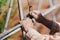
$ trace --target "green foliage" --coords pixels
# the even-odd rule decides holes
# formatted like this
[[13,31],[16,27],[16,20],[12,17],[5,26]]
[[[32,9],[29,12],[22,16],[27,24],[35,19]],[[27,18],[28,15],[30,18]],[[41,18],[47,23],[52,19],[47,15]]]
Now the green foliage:
[[6,5],[7,0],[0,0],[0,7],[1,7],[5,5]]
[[[1,20],[0,18],[0,33],[2,33],[3,32],[5,23],[8,10],[6,10],[5,12],[5,16],[4,14]],[[1,11],[2,11],[2,10],[1,9]]]
[[3,19],[6,20],[7,12],[8,14],[8,10],[9,9],[5,10],[5,15],[3,15]]
[[8,13],[8,9],[4,11],[6,12],[5,13],[7,14]]
[[2,13],[2,9],[0,9],[0,15]]
[[2,33],[4,29],[4,20],[2,19],[0,19],[0,33]]
[[15,5],[16,1],[17,0],[14,0],[13,3],[12,9],[13,11],[14,9],[14,13],[12,10],[11,15],[10,17],[13,18],[15,15],[17,11],[17,8],[15,7],[16,3]]
[[8,10],[9,9],[5,10],[5,18],[7,16]]
[[2,11],[1,7],[5,5],[6,5],[7,0],[0,0],[0,13],[1,15]]
[[[2,33],[3,32],[5,23],[8,10],[6,10],[5,12],[5,16],[4,14],[1,20],[0,18],[0,33]],[[0,9],[1,13],[2,11],[2,9]]]

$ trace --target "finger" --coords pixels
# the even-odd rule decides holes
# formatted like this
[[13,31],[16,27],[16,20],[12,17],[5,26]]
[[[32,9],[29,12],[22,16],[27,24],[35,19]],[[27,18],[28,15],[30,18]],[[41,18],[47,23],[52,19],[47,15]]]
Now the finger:
[[33,11],[36,15],[40,14],[40,11],[33,10]]
[[32,13],[36,14],[37,15],[41,13],[40,11],[32,10],[34,11],[30,11],[30,15],[32,15]]
[[35,13],[33,11],[31,15],[35,18],[37,18],[39,16]]

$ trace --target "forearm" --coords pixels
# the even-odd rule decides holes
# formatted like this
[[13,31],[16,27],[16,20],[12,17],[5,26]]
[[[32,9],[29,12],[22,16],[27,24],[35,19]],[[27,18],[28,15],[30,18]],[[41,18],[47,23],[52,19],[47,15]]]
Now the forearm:
[[30,39],[31,37],[31,40],[55,40],[60,39],[59,36],[60,38],[59,34],[53,36],[51,35],[43,35],[39,33],[35,30],[31,28],[30,28],[28,32],[27,31],[27,35]]
[[44,40],[45,37],[37,32],[37,31],[31,28],[30,28],[27,33],[27,35],[30,39],[31,37],[31,40]]
[[41,23],[47,27],[52,31],[53,31],[52,35],[53,34],[56,32],[59,32],[59,25],[55,22],[51,20],[49,20],[45,18],[40,14],[37,20],[37,21]]

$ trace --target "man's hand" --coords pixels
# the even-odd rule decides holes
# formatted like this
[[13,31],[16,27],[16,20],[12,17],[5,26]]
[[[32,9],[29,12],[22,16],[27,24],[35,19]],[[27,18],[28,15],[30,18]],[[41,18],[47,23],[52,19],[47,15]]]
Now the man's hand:
[[40,23],[42,21],[40,21],[42,18],[43,17],[40,11],[39,11],[34,10],[30,12],[30,15],[34,17],[32,18],[35,18],[36,21]]
[[30,16],[31,15],[36,19],[37,19],[39,14],[40,14],[40,11],[39,11],[34,10],[30,12]]
[[52,34],[56,34],[55,33],[60,31],[59,28],[60,27],[59,24],[58,24],[55,22],[51,20],[46,19],[46,18],[41,15],[41,12],[37,11],[33,11],[29,14],[31,15],[35,18],[37,22],[41,23],[51,30],[50,33],[50,34],[54,35]]
[[26,29],[24,30],[28,31],[29,29],[29,28],[34,26],[32,20],[29,18],[27,18],[21,21],[22,26]]

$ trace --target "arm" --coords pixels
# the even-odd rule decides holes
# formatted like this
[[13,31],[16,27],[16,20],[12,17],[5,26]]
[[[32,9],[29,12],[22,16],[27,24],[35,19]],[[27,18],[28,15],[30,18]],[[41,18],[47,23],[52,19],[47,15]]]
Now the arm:
[[[28,37],[31,38],[31,40],[50,40],[51,39],[54,40],[55,39],[56,40],[56,39],[59,39],[60,38],[55,36],[55,38],[53,36],[50,36],[50,35],[43,35],[37,32],[35,29],[31,28],[35,26],[33,25],[32,20],[28,18],[24,20],[21,21],[22,26],[25,28],[26,31],[27,31],[27,34],[26,34]],[[55,38],[57,38],[55,39]],[[29,20],[29,21],[28,21]]]
[[60,33],[58,33],[54,35],[43,35],[36,31],[35,29],[31,28],[30,28],[27,33],[26,35],[30,38],[32,39],[30,40],[60,40],[60,35],[59,37]]
[[[31,40],[44,40],[44,37],[35,30],[33,29],[34,25],[31,19],[30,18],[26,18],[26,19],[21,21],[22,26],[23,26],[27,33],[28,38],[31,38]],[[29,20],[29,21],[28,22],[28,20]]]
[[45,18],[40,14],[39,13],[37,20],[39,22],[43,24],[52,31],[51,32],[50,34],[55,34],[53,33],[59,32],[59,24],[58,24],[55,22],[51,20],[49,20]]
[[30,28],[27,33],[27,35],[30,39],[31,37],[31,40],[60,40],[60,33],[56,33],[55,35],[43,35],[36,31],[35,29],[31,28]]
[[35,10],[29,14],[35,18],[37,22],[41,23],[51,30],[50,34],[55,34],[53,33],[59,32],[59,26],[60,28],[59,24],[58,24],[55,22],[51,20],[49,20],[42,16],[40,11],[37,11]]
[[29,28],[28,33],[27,31],[27,35],[30,39],[31,37],[31,40],[44,40],[45,38],[45,37],[32,28]]

